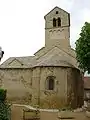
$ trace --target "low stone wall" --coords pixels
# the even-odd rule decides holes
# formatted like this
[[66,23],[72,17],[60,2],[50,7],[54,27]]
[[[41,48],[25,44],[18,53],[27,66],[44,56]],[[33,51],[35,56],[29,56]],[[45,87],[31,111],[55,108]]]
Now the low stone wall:
[[85,112],[77,112],[65,111],[61,111],[63,112],[59,112],[58,116],[58,120],[63,120],[61,119],[68,120],[72,120],[70,119],[75,120],[89,120],[90,119],[88,116],[87,117]]
[[58,113],[57,112],[45,111],[41,111],[40,114],[40,120],[58,120]]
[[11,110],[11,120],[23,120],[23,111],[24,107],[22,106],[20,106],[12,105]]
[[[62,120],[60,119],[69,120],[73,119],[76,120],[90,120],[90,112],[86,111],[85,113],[85,111],[81,111],[81,109],[74,110],[73,112],[71,111],[61,111],[55,110],[51,109],[53,110],[47,109],[40,109],[40,120]],[[11,120],[23,120],[23,109],[26,109],[27,107],[27,105],[25,108],[25,105],[12,105],[12,113],[11,111],[12,115],[12,116]],[[28,106],[29,109],[30,107],[30,110],[36,110],[30,106]],[[28,115],[30,115],[29,113]]]
[[40,120],[40,111],[38,110],[25,109],[23,109],[23,120]]

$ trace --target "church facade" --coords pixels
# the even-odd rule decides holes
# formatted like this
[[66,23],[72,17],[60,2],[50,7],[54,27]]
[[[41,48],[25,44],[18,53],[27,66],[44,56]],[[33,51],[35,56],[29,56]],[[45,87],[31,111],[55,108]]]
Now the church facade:
[[11,57],[5,61],[5,62],[0,65],[0,86],[3,88],[7,89],[7,99],[13,103],[29,104],[34,105],[39,105],[43,108],[58,108],[66,106],[70,106],[73,108],[79,107],[83,105],[83,83],[81,74],[79,69],[78,68],[77,59],[76,61],[75,51],[71,48],[70,43],[70,14],[67,12],[58,7],[53,8],[48,14],[44,16],[45,22],[45,47],[43,47],[32,56],[20,57]]

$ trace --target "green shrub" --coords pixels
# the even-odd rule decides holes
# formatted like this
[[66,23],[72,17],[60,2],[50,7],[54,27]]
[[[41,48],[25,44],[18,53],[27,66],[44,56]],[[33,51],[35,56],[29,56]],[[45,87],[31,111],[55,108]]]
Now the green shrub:
[[11,111],[10,106],[7,102],[6,100],[6,96],[7,90],[1,89],[0,87],[0,120],[10,120],[11,118]]
[[10,120],[10,114],[11,110],[10,109],[10,105],[6,102],[1,102],[0,100],[0,120]]
[[6,99],[6,95],[7,91],[3,89],[0,89],[0,101],[5,101]]

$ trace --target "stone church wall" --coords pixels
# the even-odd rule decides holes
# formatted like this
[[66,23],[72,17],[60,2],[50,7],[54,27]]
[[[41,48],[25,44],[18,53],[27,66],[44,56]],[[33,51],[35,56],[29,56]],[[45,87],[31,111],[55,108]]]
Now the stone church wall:
[[[39,92],[40,99],[40,103],[41,107],[48,108],[48,107],[50,108],[59,107],[63,105],[64,104],[65,104],[67,89],[67,81],[66,83],[67,79],[67,72],[66,68],[60,67],[43,67],[42,69],[41,67],[41,71],[40,86],[40,94]],[[55,77],[54,90],[48,90],[47,88],[46,81],[48,76],[52,76]],[[61,103],[62,101],[64,103]],[[61,102],[60,101],[61,99]]]
[[[80,71],[74,68],[62,67],[43,67],[41,68],[39,67],[34,70],[34,74],[32,75],[35,75],[34,80],[36,84],[35,89],[36,89],[33,93],[33,100],[31,100],[36,102],[33,104],[39,104],[41,107],[46,108],[60,108],[67,105],[68,106],[70,106],[74,108],[75,107],[81,107],[83,104],[83,83],[80,73]],[[46,85],[46,81],[48,76],[53,76],[55,77],[55,81],[54,90],[48,90]],[[71,95],[74,95],[74,99],[72,98],[73,96]]]
[[[53,17],[58,18],[59,16],[62,20],[62,26],[69,26],[69,18],[68,14],[64,11],[57,8],[51,12],[47,15],[46,14],[45,21],[46,21],[45,24],[45,28],[53,28],[53,26],[52,21]],[[56,15],[56,11],[59,11],[58,15],[57,13]]]
[[31,88],[32,84],[32,70],[28,69],[0,69],[0,86],[3,88],[7,89],[7,97],[8,101],[9,101],[13,103],[22,103],[27,104],[31,102],[32,96],[32,86]]
[[40,89],[40,82],[41,70],[38,66],[37,68],[33,68],[32,77],[32,88],[33,92],[32,97],[32,104],[34,105],[37,104],[35,105],[39,104],[39,100],[40,96],[39,97]]
[[[60,108],[66,105],[71,105],[72,107],[81,106],[83,103],[83,84],[82,79],[80,75],[80,71],[76,69],[72,68],[64,67],[35,67],[37,68],[29,69],[0,69],[0,86],[3,88],[7,89],[7,97],[8,101],[13,102],[11,103],[29,104],[35,105],[39,105],[43,108]],[[47,89],[47,78],[53,76],[54,78],[54,89],[52,90]]]
[[74,108],[79,107],[81,107],[83,104],[84,90],[84,86],[83,88],[84,83],[83,82],[82,75],[79,70],[78,70],[74,68],[68,68],[67,73],[67,87],[68,85],[67,90],[67,95],[68,105],[69,105]]

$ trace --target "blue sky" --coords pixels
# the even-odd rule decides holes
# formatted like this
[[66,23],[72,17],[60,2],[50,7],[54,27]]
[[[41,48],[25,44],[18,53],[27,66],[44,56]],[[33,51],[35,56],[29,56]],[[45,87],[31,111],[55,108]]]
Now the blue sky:
[[86,21],[90,22],[90,0],[0,0],[0,45],[5,52],[2,62],[6,60],[8,58],[14,56],[30,56],[34,54],[37,50],[44,46],[45,40],[45,32],[44,30],[45,26],[44,15],[46,14],[52,9],[56,6],[60,7],[65,10],[69,12],[71,15],[71,33],[70,42],[72,47],[74,48],[76,39],[78,39],[81,28],[84,24],[85,20]]

